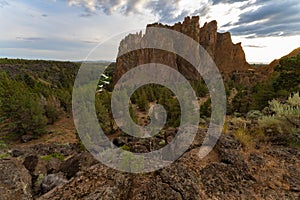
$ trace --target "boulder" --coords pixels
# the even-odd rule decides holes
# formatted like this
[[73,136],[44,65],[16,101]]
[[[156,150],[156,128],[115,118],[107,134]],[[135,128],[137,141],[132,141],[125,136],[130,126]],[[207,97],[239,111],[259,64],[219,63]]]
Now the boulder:
[[47,173],[48,174],[56,173],[60,170],[60,166],[62,161],[60,161],[60,160],[56,158],[53,158],[49,160],[46,165]]
[[31,182],[31,177],[27,169],[23,166],[21,162],[15,159],[0,159],[0,172],[1,170],[0,177],[0,200],[14,200],[12,199],[28,200],[32,199],[31,188],[32,183]]
[[25,154],[24,153],[23,151],[18,149],[14,149],[13,151],[12,149],[11,155],[14,157],[19,157]]
[[89,167],[99,162],[88,152],[84,152],[79,154],[78,154],[68,159],[61,163],[60,167],[60,171],[61,171],[65,174],[68,179],[72,178],[75,174],[81,170],[81,169]]
[[34,137],[30,135],[24,135],[21,137],[21,141],[24,143],[26,143],[34,139]]
[[60,185],[68,182],[64,177],[62,174],[50,174],[45,177],[44,178],[41,185],[42,193],[43,194],[44,194],[56,187]]
[[46,161],[42,160],[39,156],[35,155],[30,155],[25,158],[23,164],[25,167],[33,177],[33,179],[37,178],[40,174],[44,174],[43,175],[47,174]]

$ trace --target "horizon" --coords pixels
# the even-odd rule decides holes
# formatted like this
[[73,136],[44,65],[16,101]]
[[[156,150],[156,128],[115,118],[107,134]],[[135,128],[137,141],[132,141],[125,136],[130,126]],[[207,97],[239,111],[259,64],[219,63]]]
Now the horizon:
[[[0,59],[8,59],[19,60],[17,59],[23,60],[44,61],[48,61],[65,62],[83,62],[91,62],[108,63],[116,63],[116,60],[71,60],[55,59],[51,59],[35,58],[29,58],[13,57],[0,57]],[[256,62],[258,63],[252,62],[254,63],[248,62],[251,65],[268,65],[272,63],[264,63]],[[272,62],[275,60],[281,59],[279,57],[278,59],[274,59]]]
[[[107,2],[102,0],[52,0],[46,1],[34,0],[28,3],[24,0],[12,1],[0,0],[0,17],[3,22],[0,27],[4,31],[0,32],[0,57],[30,59],[69,61],[83,61],[94,47],[114,36],[125,33],[133,33],[139,30],[143,30],[148,24],[157,22],[170,25],[183,20],[187,16],[200,16],[200,26],[215,19],[218,23],[218,32],[231,32],[233,43],[241,43],[246,55],[247,62],[251,64],[269,64],[275,59],[281,58],[300,46],[300,2],[296,0],[289,0],[281,2],[274,2],[267,0],[240,0],[236,1],[228,0],[214,0],[190,1],[185,0],[157,1],[146,1],[142,0],[130,1]],[[106,53],[90,60],[103,60],[111,61],[115,60],[121,38],[108,47]]]

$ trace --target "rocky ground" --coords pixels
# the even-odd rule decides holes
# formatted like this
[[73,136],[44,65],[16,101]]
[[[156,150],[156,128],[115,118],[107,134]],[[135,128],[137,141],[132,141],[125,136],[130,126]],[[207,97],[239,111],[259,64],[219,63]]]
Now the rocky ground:
[[[88,200],[103,199],[225,199],[300,199],[300,150],[295,148],[262,144],[257,144],[255,148],[245,151],[240,143],[229,134],[223,134],[212,152],[202,160],[197,156],[205,130],[201,130],[190,149],[176,162],[165,168],[152,173],[138,174],[123,173],[109,168],[95,160],[89,153],[84,151],[76,144],[62,144],[54,143],[25,145],[20,148],[16,145],[4,150],[9,156],[0,160],[0,199],[38,199],[42,200],[51,199],[84,199]],[[143,148],[134,148],[132,149],[147,151],[147,145]],[[138,146],[144,146],[140,142]],[[135,147],[134,143],[130,144]]]

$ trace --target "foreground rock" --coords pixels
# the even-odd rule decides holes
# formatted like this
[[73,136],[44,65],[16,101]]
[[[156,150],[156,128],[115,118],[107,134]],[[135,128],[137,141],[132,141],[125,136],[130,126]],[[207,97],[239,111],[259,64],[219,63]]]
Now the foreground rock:
[[97,163],[98,163],[98,161],[94,159],[94,158],[90,153],[84,152],[79,154],[78,154],[66,160],[62,163],[60,167],[60,171],[64,173],[68,179],[72,178],[76,173],[83,169],[91,166]]
[[65,199],[84,199],[88,200],[99,199],[122,199],[126,200],[157,199],[226,199],[230,200],[235,199],[298,199],[300,196],[299,186],[300,180],[300,151],[296,149],[284,147],[269,147],[272,149],[254,149],[248,152],[243,151],[239,142],[229,135],[222,135],[218,143],[212,152],[202,160],[198,157],[200,148],[196,147],[185,153],[179,160],[167,167],[152,173],[142,174],[137,174],[123,173],[109,168],[101,164],[96,164],[91,167],[82,169],[72,178],[67,182],[61,184],[39,198],[40,200]]
[[46,193],[56,187],[62,184],[67,183],[67,181],[62,174],[50,174],[45,177],[44,178],[41,185],[41,189],[43,194]]
[[29,173],[26,169],[22,164],[21,162],[15,159],[1,159],[0,162],[0,200],[14,200],[12,199],[19,200],[27,200],[32,199],[31,188],[31,177]]

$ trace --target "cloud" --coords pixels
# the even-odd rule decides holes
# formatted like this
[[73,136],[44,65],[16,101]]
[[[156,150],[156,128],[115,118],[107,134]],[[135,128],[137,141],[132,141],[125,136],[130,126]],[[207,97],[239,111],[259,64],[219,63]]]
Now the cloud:
[[252,45],[244,45],[244,47],[255,48],[265,48],[266,46]]
[[228,4],[240,2],[244,2],[248,0],[212,0],[213,5],[224,3],[222,4]]
[[77,16],[85,18],[86,17],[91,17],[95,15],[96,14],[89,12],[84,13],[80,14]]
[[41,37],[16,37],[17,40],[27,41],[31,42],[36,41],[40,41],[45,39]]
[[104,12],[106,14],[111,14],[117,11],[118,11],[124,14],[135,13],[141,12],[139,11],[138,5],[144,1],[140,0],[125,0],[127,1],[119,0],[68,0],[69,5],[71,6],[73,5],[80,6],[84,7],[87,11],[91,12],[95,12],[96,10],[100,10]]
[[0,8],[2,8],[6,6],[11,5],[5,0],[0,0]]
[[[160,22],[169,23],[173,23],[182,20],[186,16],[195,13],[200,14],[205,13],[205,15],[208,11],[207,5],[203,8],[199,9],[195,8],[193,10],[182,8],[179,4],[184,0],[153,0],[149,1],[145,0],[68,0],[69,6],[80,6],[86,9],[86,14],[81,14],[80,17],[89,17],[94,15],[99,10],[104,13],[108,15],[115,13],[120,13],[124,15],[137,14],[142,14],[148,12],[152,14],[157,17]],[[198,3],[199,7],[203,4]]]
[[224,27],[232,27],[228,30],[235,35],[251,35],[248,37],[257,37],[276,36],[280,36],[295,35],[300,34],[300,4],[299,0],[274,1],[266,0],[258,0],[251,5],[258,7],[258,8],[242,13],[239,17],[238,22],[232,24],[230,23],[223,26]]
[[208,14],[210,10],[210,6],[208,5],[201,5],[201,7],[193,12],[191,15],[194,16],[198,15],[200,16],[204,16],[208,15]]

